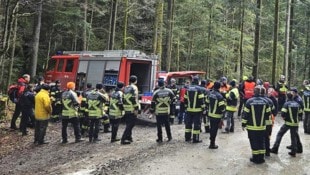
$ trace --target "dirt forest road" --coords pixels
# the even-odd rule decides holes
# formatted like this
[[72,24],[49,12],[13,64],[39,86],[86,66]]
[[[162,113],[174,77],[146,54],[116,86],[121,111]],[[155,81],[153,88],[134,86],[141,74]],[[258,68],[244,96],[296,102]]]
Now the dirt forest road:
[[[278,155],[272,154],[263,165],[256,165],[250,162],[251,152],[246,131],[241,131],[240,122],[236,119],[237,125],[235,132],[230,134],[218,133],[217,142],[219,149],[215,150],[208,149],[209,143],[209,134],[203,132],[201,135],[203,142],[198,144],[186,143],[184,140],[184,125],[172,125],[173,141],[156,144],[156,127],[150,126],[136,126],[133,131],[134,142],[129,145],[121,145],[118,143],[110,143],[110,134],[106,134],[100,133],[101,142],[91,144],[86,141],[81,143],[74,143],[73,132],[70,128],[70,139],[68,144],[61,144],[60,123],[50,125],[47,134],[48,145],[36,146],[32,143],[33,135],[33,131],[30,132],[30,136],[24,137],[20,136],[17,132],[1,132],[0,139],[1,143],[0,158],[0,175],[5,174],[68,174],[72,175],[89,174],[105,174],[109,175],[113,174],[140,175],[181,175],[213,174],[242,175],[255,174],[289,175],[296,174],[305,175],[310,174],[310,135],[304,135],[301,123],[299,131],[304,148],[304,152],[293,158],[288,155],[288,151],[285,147],[290,144],[289,131],[283,138]],[[275,141],[276,134],[283,122],[278,116],[275,124],[271,143]],[[7,141],[13,138],[17,141],[11,144]],[[121,134],[125,125],[121,125],[119,132]],[[7,146],[14,147],[14,149],[9,150]]]

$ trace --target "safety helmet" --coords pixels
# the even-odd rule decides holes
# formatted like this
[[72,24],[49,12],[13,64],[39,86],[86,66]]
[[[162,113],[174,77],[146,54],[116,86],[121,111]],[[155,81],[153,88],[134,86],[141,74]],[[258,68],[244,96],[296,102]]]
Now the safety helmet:
[[254,94],[257,96],[261,96],[265,95],[266,91],[264,87],[262,85],[259,85],[255,86],[254,90]]
[[284,81],[285,80],[285,76],[284,75],[280,75],[280,80]]
[[223,77],[221,77],[220,81],[222,82],[226,81],[227,83],[227,79],[224,75]]
[[74,89],[75,87],[75,83],[73,82],[68,82],[67,84],[67,88],[70,89]]
[[173,78],[171,78],[170,82],[171,84],[176,83],[176,80]]
[[243,76],[242,80],[244,81],[249,79],[248,78],[247,76]]

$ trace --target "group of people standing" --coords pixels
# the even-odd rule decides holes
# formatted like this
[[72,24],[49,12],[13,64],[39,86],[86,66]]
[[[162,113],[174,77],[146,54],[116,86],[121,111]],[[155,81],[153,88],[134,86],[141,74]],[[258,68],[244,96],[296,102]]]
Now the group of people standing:
[[[185,122],[185,142],[201,143],[200,134],[202,130],[202,120],[206,132],[210,132],[210,140],[209,149],[217,149],[218,147],[215,142],[218,131],[224,126],[224,133],[233,133],[235,129],[234,113],[238,112],[238,116],[242,117],[242,128],[247,130],[252,152],[251,161],[258,164],[265,162],[264,157],[273,153],[277,154],[282,137],[289,129],[291,134],[291,142],[289,155],[295,157],[297,153],[302,153],[302,145],[298,133],[298,124],[301,119],[304,123],[304,132],[310,135],[310,85],[308,79],[303,82],[304,89],[300,93],[299,97],[297,88],[288,88],[285,83],[285,77],[280,76],[280,80],[274,89],[268,82],[255,81],[253,77],[244,77],[243,81],[239,83],[234,79],[228,83],[226,77],[222,77],[219,81],[201,81],[195,76],[179,90],[174,79],[166,87],[162,79],[158,80],[158,87],[154,90],[151,102],[150,112],[156,116],[157,126],[157,143],[163,142],[162,126],[165,126],[168,142],[172,139],[170,124],[174,122],[174,116],[178,115],[179,123]],[[108,126],[111,126],[111,143],[119,141],[123,144],[133,143],[132,132],[140,108],[137,85],[137,79],[135,75],[130,76],[129,85],[125,87],[123,82],[118,82],[116,87],[112,93],[108,95],[104,90],[102,84],[98,83],[94,89],[91,84],[87,84],[87,88],[79,95],[75,92],[75,82],[67,82],[67,90],[62,92],[59,88],[60,82],[56,81],[52,87],[45,83],[43,78],[36,87],[29,85],[30,76],[26,74],[18,80],[20,87],[18,92],[19,98],[11,123],[11,129],[17,129],[15,123],[21,111],[22,117],[20,128],[23,135],[27,135],[27,125],[30,120],[35,129],[34,143],[43,144],[49,143],[44,140],[47,126],[51,115],[54,122],[61,118],[62,126],[62,143],[68,143],[67,129],[68,124],[72,122],[76,142],[82,141],[82,134],[88,133],[89,142],[100,142],[99,134],[100,121],[103,121],[104,130],[108,132]],[[279,113],[285,122],[278,133],[274,146],[270,150],[270,138],[275,117]],[[125,121],[126,127],[121,138],[116,137],[121,118]],[[176,113],[176,104],[179,100],[181,110]],[[226,120],[225,126],[223,120]],[[33,107],[35,112],[32,112]]]

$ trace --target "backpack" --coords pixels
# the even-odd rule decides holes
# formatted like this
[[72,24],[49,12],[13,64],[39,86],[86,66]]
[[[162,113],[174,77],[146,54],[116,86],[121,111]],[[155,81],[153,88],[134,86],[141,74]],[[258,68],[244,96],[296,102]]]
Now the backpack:
[[15,84],[11,85],[10,85],[8,89],[8,94],[9,98],[13,103],[17,103],[18,101],[18,97],[19,99],[18,95],[19,89],[19,85]]

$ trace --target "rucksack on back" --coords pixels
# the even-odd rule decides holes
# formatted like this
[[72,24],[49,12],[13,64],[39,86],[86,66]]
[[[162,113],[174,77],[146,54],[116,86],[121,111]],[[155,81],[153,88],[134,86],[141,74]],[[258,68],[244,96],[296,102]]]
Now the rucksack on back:
[[14,85],[10,85],[8,89],[8,94],[9,98],[13,103],[17,103],[18,101],[18,97],[19,85],[13,84]]

